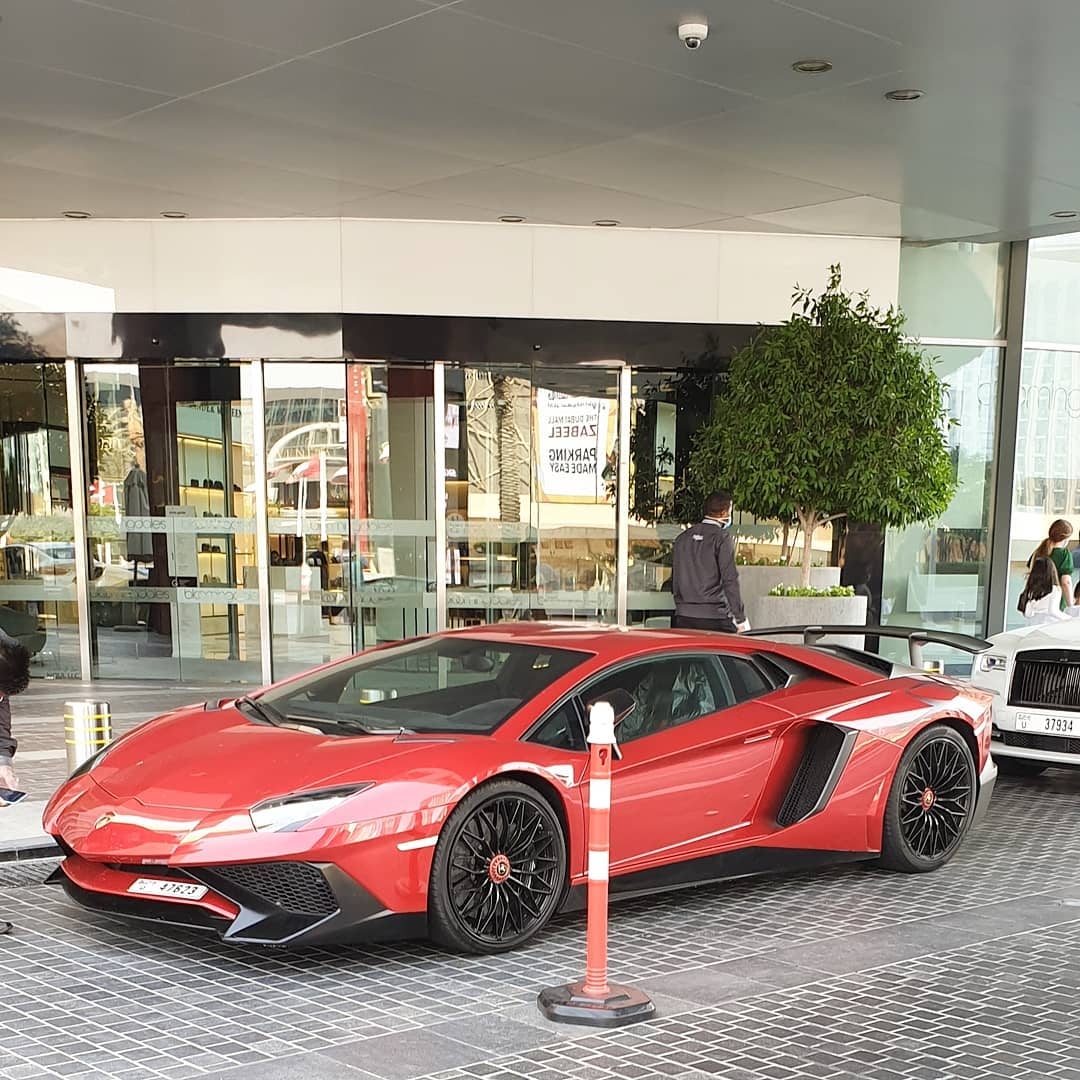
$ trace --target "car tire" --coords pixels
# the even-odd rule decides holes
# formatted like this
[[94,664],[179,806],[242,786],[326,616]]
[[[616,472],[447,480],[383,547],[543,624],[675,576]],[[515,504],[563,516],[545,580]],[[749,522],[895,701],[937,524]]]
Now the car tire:
[[958,850],[974,816],[978,792],[975,762],[968,744],[954,728],[939,724],[925,729],[913,738],[904,752],[895,773],[885,811],[882,849],[880,864],[890,870],[906,873],[922,873],[935,870],[946,864]]
[[459,803],[440,832],[432,866],[428,903],[429,930],[433,941],[454,951],[478,954],[500,953],[519,947],[539,933],[555,914],[565,893],[567,878],[567,844],[562,824],[553,806],[531,786],[512,780],[495,780],[479,786]]
[[1001,774],[1006,776],[1031,778],[1041,775],[1047,770],[1048,765],[1019,758],[1005,757],[995,757],[994,760]]

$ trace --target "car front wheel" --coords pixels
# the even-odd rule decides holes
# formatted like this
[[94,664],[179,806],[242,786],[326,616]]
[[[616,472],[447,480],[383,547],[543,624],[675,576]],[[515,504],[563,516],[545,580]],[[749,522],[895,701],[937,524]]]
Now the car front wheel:
[[950,860],[958,849],[971,822],[977,798],[975,764],[971,751],[962,736],[950,726],[935,725],[919,733],[907,747],[896,770],[885,813],[881,866],[900,872],[918,873],[936,870]]
[[520,946],[540,932],[558,908],[567,880],[567,844],[561,824],[552,804],[528,785],[511,780],[495,780],[478,787],[458,805],[442,830],[433,858],[428,910],[432,939],[445,946],[461,952],[498,953]]

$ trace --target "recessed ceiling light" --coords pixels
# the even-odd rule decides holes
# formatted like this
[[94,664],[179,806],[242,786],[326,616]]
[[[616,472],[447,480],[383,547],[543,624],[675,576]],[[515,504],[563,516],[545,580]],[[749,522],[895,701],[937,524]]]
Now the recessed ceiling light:
[[499,216],[498,221],[502,223],[523,223],[525,220],[524,216],[508,214]]
[[78,210],[66,210],[62,212],[62,216],[68,219],[79,220],[88,219],[93,216],[90,212]]
[[175,220],[182,219],[186,219],[188,216],[187,212],[178,210],[167,210],[161,212],[160,217],[167,219]]
[[1075,219],[1080,216],[1080,212],[1073,210],[1060,210],[1049,213],[1049,217],[1056,219],[1063,220]]
[[793,70],[799,73],[813,74],[824,73],[833,70],[833,64],[827,60],[819,59],[808,59],[795,62],[792,66]]
[[901,102],[906,102],[918,100],[925,96],[925,91],[912,88],[906,88],[889,91],[884,94],[885,98],[889,100]]
[[615,219],[598,219],[593,221],[592,225],[599,227],[616,227],[621,223]]

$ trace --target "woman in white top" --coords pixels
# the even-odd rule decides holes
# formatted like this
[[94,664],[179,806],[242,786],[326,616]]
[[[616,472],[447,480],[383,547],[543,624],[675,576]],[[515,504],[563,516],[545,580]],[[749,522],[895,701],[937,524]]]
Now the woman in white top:
[[1030,623],[1040,623],[1060,621],[1069,617],[1062,608],[1062,592],[1058,570],[1052,559],[1047,556],[1038,556],[1033,559],[1024,589],[1019,598],[1018,609]]

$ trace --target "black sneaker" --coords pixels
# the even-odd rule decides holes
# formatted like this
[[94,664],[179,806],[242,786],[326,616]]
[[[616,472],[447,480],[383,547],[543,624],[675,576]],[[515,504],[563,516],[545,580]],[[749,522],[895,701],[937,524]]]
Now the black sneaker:
[[12,922],[0,921],[0,935],[10,934],[14,928]]

